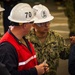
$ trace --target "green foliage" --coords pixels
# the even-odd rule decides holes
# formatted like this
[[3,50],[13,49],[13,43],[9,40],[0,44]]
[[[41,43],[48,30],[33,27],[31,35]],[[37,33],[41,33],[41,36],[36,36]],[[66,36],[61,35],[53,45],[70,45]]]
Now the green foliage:
[[70,35],[71,33],[75,34],[75,0],[66,0],[65,3],[66,8],[65,13],[68,18],[68,23],[70,31]]

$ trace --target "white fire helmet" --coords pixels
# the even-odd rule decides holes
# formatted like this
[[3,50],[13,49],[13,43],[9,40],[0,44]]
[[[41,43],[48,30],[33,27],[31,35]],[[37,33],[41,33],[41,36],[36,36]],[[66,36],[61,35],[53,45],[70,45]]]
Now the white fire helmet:
[[4,11],[5,9],[1,7],[1,4],[0,6],[0,12]]
[[8,17],[9,20],[13,22],[19,23],[23,23],[32,22],[34,17],[33,10],[29,4],[25,3],[19,3],[13,7],[11,11],[9,16]]
[[34,13],[35,17],[34,19],[34,23],[40,23],[47,22],[53,20],[54,17],[51,15],[49,9],[45,6],[41,4],[33,6]]

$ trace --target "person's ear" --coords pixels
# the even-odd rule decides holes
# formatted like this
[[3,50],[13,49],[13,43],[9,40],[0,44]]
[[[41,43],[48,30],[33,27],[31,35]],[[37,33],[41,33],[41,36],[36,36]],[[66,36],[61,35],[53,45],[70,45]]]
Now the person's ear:
[[26,24],[22,23],[20,26],[24,29],[26,28]]
[[24,24],[23,27],[26,28],[27,24]]

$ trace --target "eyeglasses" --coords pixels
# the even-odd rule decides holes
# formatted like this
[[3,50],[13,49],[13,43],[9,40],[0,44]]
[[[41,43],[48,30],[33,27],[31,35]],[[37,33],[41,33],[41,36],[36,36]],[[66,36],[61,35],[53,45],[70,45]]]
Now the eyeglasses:
[[42,27],[50,24],[49,20],[48,22],[40,23],[36,23],[36,25],[39,25],[37,26]]
[[35,22],[33,21],[32,22],[28,22],[25,24],[29,23],[27,24],[33,24]]
[[32,24],[35,22],[33,21],[32,22],[28,22]]

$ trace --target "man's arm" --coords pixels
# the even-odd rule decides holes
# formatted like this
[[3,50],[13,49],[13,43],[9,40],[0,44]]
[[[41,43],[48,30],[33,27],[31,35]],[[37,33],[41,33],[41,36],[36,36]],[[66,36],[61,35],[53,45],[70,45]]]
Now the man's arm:
[[18,57],[17,53],[15,49],[10,43],[7,42],[5,43],[0,44],[0,62],[4,63],[6,66],[11,75],[41,75],[45,73],[46,72],[48,72],[49,68],[48,69],[48,64],[42,63],[38,65],[37,65],[32,68],[28,70],[26,70],[18,71]]
[[5,65],[0,62],[0,74],[3,75],[10,75],[10,74]]
[[15,49],[11,44],[7,43],[4,43],[0,45],[0,62],[4,63],[6,66],[8,70],[11,74],[12,75],[37,75],[37,71],[36,68],[32,68],[29,70],[18,71],[18,57],[17,53]]
[[68,68],[69,72],[71,75],[75,75],[75,44],[71,46],[70,50],[69,61],[68,66],[69,64]]

